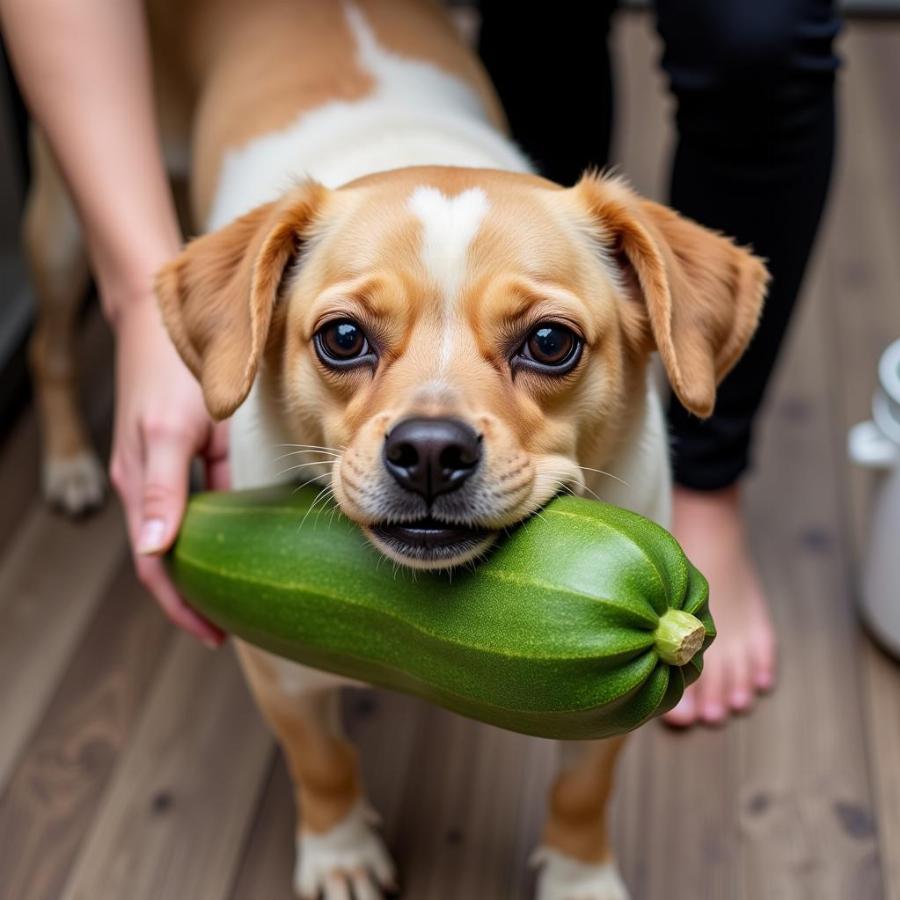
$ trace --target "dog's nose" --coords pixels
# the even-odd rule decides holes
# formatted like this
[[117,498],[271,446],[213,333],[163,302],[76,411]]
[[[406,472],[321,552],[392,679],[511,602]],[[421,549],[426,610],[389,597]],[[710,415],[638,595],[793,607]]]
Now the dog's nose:
[[404,420],[395,426],[386,437],[383,452],[385,467],[402,487],[420,495],[429,502],[440,495],[457,489],[473,474],[481,458],[481,439],[474,429],[460,420],[442,417],[412,417]]

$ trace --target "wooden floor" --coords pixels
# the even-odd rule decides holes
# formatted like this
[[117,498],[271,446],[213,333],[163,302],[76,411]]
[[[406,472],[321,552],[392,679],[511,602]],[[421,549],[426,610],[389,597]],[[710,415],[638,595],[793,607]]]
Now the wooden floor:
[[[900,900],[900,670],[861,634],[854,615],[855,568],[871,482],[845,462],[845,429],[867,414],[878,352],[900,332],[900,25],[853,24],[844,37],[843,144],[835,192],[803,307],[765,413],[759,463],[748,499],[754,542],[772,598],[784,652],[781,687],[752,716],[723,730],[676,735],[655,723],[641,730],[628,750],[617,789],[615,843],[635,900]],[[88,522],[71,524],[46,511],[36,495],[37,428],[29,411],[0,452],[0,898],[14,900],[287,900],[292,859],[292,813],[285,770],[247,695],[230,652],[212,653],[169,628],[135,583],[127,559],[120,515],[114,504]],[[554,767],[555,745],[484,727],[399,696],[358,692],[347,696],[347,724],[361,748],[374,801],[384,815],[388,840],[403,871],[406,897],[421,900],[517,900],[528,896],[532,880],[525,863],[538,834],[546,786]],[[649,21],[630,15],[619,24],[624,169],[643,190],[661,196],[667,135]],[[107,433],[111,402],[108,335],[94,317],[86,325],[84,353],[93,424],[100,437]]]

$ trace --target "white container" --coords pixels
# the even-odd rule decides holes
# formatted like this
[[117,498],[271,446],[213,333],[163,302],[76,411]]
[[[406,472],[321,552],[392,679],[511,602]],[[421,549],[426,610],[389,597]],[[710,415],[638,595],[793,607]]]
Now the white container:
[[879,480],[875,497],[874,514],[862,571],[861,611],[865,622],[879,641],[900,659],[900,339],[889,346],[882,356],[879,365],[879,386],[873,399],[873,418],[851,428],[848,440],[849,455],[854,462],[877,471]]

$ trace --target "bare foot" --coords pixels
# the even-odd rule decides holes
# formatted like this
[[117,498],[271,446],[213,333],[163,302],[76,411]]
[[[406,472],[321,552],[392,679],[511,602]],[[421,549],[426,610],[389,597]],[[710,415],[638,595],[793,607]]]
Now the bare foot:
[[679,704],[663,717],[668,724],[685,727],[699,722],[714,724],[722,723],[734,712],[743,712],[751,707],[757,694],[774,687],[776,666],[776,640],[762,585],[749,550],[736,486],[719,491],[699,492],[676,486],[673,499],[673,532],[688,556],[709,581],[711,609],[719,635],[705,655],[702,675],[685,693]]

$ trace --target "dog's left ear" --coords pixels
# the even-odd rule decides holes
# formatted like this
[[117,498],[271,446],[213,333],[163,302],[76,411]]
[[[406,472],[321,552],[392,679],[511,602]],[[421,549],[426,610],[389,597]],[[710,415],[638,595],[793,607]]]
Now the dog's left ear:
[[659,353],[675,395],[687,409],[701,417],[708,417],[714,409],[716,388],[743,353],[757,325],[769,277],[762,261],[724,236],[683,217],[663,206],[641,198],[619,181],[587,174],[574,189],[588,208],[597,231],[596,236],[617,265],[627,291],[642,310],[642,335],[651,339]]
[[166,327],[180,355],[200,383],[208,410],[215,419],[228,418],[247,397],[261,362],[281,284],[291,260],[295,258],[327,191],[321,185],[308,181],[280,200],[257,208],[224,227],[190,242],[179,256],[165,266],[156,277],[156,292]]

